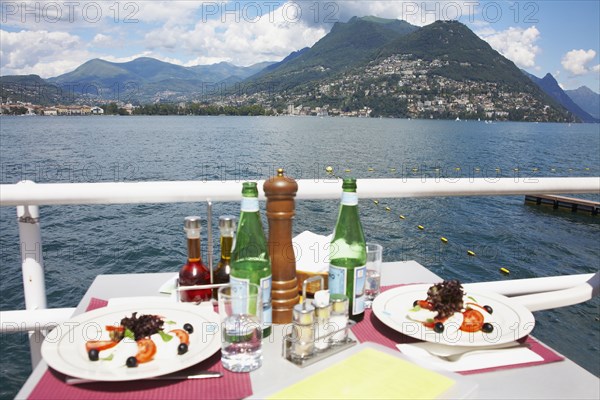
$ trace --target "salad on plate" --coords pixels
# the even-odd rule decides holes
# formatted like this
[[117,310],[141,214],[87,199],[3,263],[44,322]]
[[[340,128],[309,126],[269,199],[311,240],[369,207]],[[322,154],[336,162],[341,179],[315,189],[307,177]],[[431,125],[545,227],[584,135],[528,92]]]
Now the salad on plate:
[[90,361],[108,363],[117,366],[125,365],[130,368],[134,368],[141,364],[156,360],[168,360],[188,352],[190,344],[190,336],[195,331],[191,323],[184,323],[180,328],[176,321],[165,320],[162,316],[147,314],[138,315],[134,311],[131,316],[122,318],[119,325],[106,325],[99,339],[85,341],[85,349]]

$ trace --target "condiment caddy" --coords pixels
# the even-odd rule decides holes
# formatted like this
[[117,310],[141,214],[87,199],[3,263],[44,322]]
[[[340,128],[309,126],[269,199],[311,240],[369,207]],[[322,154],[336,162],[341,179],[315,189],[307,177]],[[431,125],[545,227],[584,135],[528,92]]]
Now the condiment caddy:
[[348,311],[348,296],[337,294],[330,295],[328,291],[322,290],[317,291],[311,303],[306,297],[307,285],[319,279],[321,288],[325,287],[322,276],[315,276],[303,281],[303,290],[301,303],[294,306],[291,332],[284,337],[283,344],[283,357],[298,366],[305,367],[355,345],[356,341],[349,337],[348,330],[355,323],[349,320]]

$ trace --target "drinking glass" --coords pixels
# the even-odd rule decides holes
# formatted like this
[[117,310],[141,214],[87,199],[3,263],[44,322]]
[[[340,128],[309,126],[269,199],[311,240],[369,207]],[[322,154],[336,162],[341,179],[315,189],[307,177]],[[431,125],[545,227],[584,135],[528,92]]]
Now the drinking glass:
[[380,292],[381,271],[382,261],[382,246],[376,243],[368,242],[366,243],[367,259],[366,265],[367,271],[367,279],[365,289],[365,308],[371,308],[373,300]]
[[235,372],[250,372],[262,366],[262,305],[261,290],[258,285],[249,283],[236,283],[229,286],[220,288],[218,292],[218,305],[222,326],[222,363],[225,369]]

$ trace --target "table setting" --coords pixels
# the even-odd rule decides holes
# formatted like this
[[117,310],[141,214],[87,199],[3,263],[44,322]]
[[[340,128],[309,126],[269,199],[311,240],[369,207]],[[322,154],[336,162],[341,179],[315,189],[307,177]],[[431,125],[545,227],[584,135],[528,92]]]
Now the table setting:
[[[42,345],[42,356],[49,367],[29,394],[28,399],[158,399],[321,398],[467,398],[478,392],[478,381],[471,376],[554,363],[565,359],[530,336],[536,323],[533,315],[523,304],[490,290],[466,290],[458,280],[443,280],[417,263],[383,263],[383,247],[374,241],[366,241],[357,213],[356,179],[344,179],[341,212],[332,237],[303,233],[295,243],[300,257],[289,258],[285,249],[292,249],[291,222],[294,215],[293,198],[298,187],[279,170],[273,181],[264,182],[270,228],[268,242],[262,233],[256,184],[245,183],[238,233],[230,253],[231,269],[229,283],[213,282],[212,266],[204,267],[200,252],[200,216],[186,217],[184,227],[188,243],[188,260],[178,275],[163,276],[150,288],[137,291],[120,282],[118,287],[133,297],[119,297],[116,290],[94,289],[109,295],[106,299],[95,293],[85,297],[86,309],[52,331]],[[329,266],[329,272],[319,269],[296,275],[315,261]],[[329,249],[326,257],[314,257],[314,249]],[[189,279],[194,270],[212,278]],[[280,251],[273,251],[266,243],[278,243]],[[160,300],[140,295],[162,296]]]
[[[57,345],[56,352],[52,351],[44,354],[44,358],[51,368],[46,371],[30,395],[29,399],[76,399],[87,398],[110,399],[165,399],[204,398],[208,399],[221,398],[243,398],[249,396],[252,392],[249,375],[230,372],[223,367],[220,354],[221,342],[220,334],[215,337],[209,330],[212,324],[220,324],[218,315],[214,312],[212,305],[194,306],[149,296],[144,302],[135,307],[136,298],[130,298],[127,306],[123,305],[127,298],[118,298],[112,307],[106,299],[91,298],[86,313],[84,313],[64,325],[68,327],[84,326],[97,316],[97,313],[107,309],[108,315],[125,315],[135,310],[149,309],[165,313],[166,318],[181,317],[197,321],[197,328],[204,326],[204,335],[199,335],[196,341],[190,343],[190,347],[197,344],[197,350],[190,354],[180,363],[168,363],[164,366],[142,370],[130,368],[122,368],[118,371],[103,370],[101,375],[95,375],[85,368],[77,370],[81,365],[65,365],[61,361],[61,356],[66,357],[72,356],[74,342],[69,340],[75,336],[66,331],[62,333],[67,342],[61,346],[61,341],[47,339],[50,344]],[[86,382],[72,382],[73,377],[84,380]],[[93,328],[97,330],[98,323],[92,322]]]

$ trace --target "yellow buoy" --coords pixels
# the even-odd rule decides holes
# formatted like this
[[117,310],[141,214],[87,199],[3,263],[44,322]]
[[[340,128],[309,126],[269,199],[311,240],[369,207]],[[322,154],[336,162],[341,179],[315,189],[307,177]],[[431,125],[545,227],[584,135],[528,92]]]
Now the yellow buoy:
[[504,273],[502,274],[508,274],[506,275],[510,274],[510,271],[506,268],[502,267],[501,269],[500,267],[500,272]]
[[374,171],[375,170],[371,167],[369,167],[368,170],[370,172]]
[[345,168],[345,172],[351,172],[351,169],[347,168],[346,170]]
[[333,171],[333,167],[331,166],[327,166],[325,169],[325,171],[329,174],[331,174]]
[[390,168],[390,172],[396,172],[396,168]]
[[442,237],[440,238],[443,243],[447,243],[448,241],[448,239],[444,237]]
[[455,170],[455,171],[459,171],[462,169],[460,167],[456,167]]
[[375,205],[379,205],[379,201],[377,200],[373,200],[373,202]]
[[390,212],[391,210],[389,206],[386,206],[385,209],[386,211]]
[[469,250],[468,249],[467,254],[470,256],[474,256],[476,255],[473,251]]
[[422,225],[418,225],[418,229],[423,230],[424,230],[424,227]]
[[412,168],[412,172],[418,172],[418,168]]
[[406,217],[403,215],[399,215],[400,220],[401,219],[405,219]]

